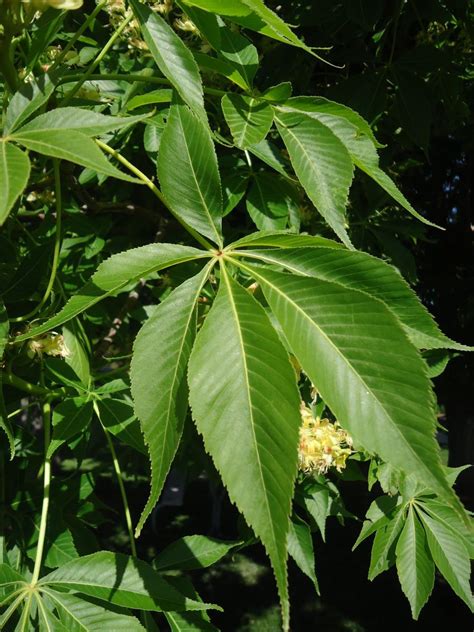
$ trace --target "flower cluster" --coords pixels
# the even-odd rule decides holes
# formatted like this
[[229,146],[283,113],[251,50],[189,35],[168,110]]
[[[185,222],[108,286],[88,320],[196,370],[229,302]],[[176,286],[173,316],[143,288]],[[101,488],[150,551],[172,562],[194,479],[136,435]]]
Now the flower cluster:
[[335,467],[339,472],[346,467],[346,461],[352,450],[352,439],[348,433],[341,428],[337,422],[333,423],[327,419],[315,418],[309,408],[302,401],[301,408],[302,424],[300,430],[299,455],[299,469],[306,473],[317,473],[322,474],[326,473],[330,467]]
[[40,336],[39,336],[30,340],[28,344],[29,352],[33,355],[37,355],[41,356],[44,354],[52,356],[65,358],[69,356],[70,352],[66,345],[64,338],[61,334],[53,332]]

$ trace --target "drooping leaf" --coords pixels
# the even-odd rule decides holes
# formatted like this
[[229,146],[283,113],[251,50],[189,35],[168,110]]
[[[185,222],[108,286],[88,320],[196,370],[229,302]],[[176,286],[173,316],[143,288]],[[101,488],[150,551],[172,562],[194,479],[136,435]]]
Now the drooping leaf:
[[97,405],[100,413],[100,421],[107,430],[122,442],[143,454],[147,453],[140,427],[139,421],[135,415],[133,407],[130,403],[122,400],[111,398],[105,398],[98,401]]
[[439,228],[417,212],[389,176],[379,167],[379,159],[372,135],[367,135],[367,130],[353,117],[342,116],[333,114],[326,104],[321,104],[318,100],[314,101],[312,97],[298,97],[293,99],[289,99],[283,109],[289,108],[289,111],[294,113],[303,111],[309,116],[324,125],[334,133],[346,148],[354,164],[371,178],[389,194],[399,205],[425,224]]
[[53,601],[62,623],[69,632],[104,632],[108,630],[115,632],[139,632],[145,629],[140,623],[137,618],[124,614],[120,614],[88,600],[69,593],[61,592],[54,590],[48,588],[46,593]]
[[359,546],[361,542],[381,528],[386,526],[394,517],[394,513],[398,510],[398,506],[400,503],[400,496],[381,496],[372,502],[366,514],[366,519],[363,524],[358,537],[352,548],[353,551]]
[[345,287],[362,291],[380,300],[399,318],[412,342],[419,348],[431,349],[436,348],[450,348],[470,351],[470,347],[456,343],[445,336],[439,329],[435,321],[410,287],[396,269],[385,262],[366,253],[322,247],[303,248],[294,249],[254,251],[247,256],[255,256],[268,263],[283,266],[291,272],[341,284]]
[[302,572],[309,577],[313,584],[317,593],[319,594],[319,587],[315,569],[315,562],[313,544],[311,531],[306,523],[300,519],[294,516],[290,522],[290,527],[288,535],[288,550],[289,554],[296,563]]
[[48,448],[47,455],[49,459],[60,446],[85,430],[91,421],[92,415],[92,402],[87,402],[83,396],[70,399],[66,399],[53,409],[52,421],[53,429],[52,440]]
[[381,573],[385,571],[392,566],[395,561],[395,551],[397,539],[403,527],[404,521],[404,510],[400,507],[393,515],[390,521],[384,526],[378,529],[376,532],[372,547],[368,578],[371,582]]
[[58,78],[58,72],[46,73],[36,78],[30,75],[28,82],[23,83],[18,90],[12,97],[8,105],[6,113],[3,134],[8,135],[24,122],[49,99],[55,88],[55,83]]
[[[190,403],[198,430],[203,436],[206,449],[212,457],[232,500],[236,504],[267,550],[275,572],[283,611],[284,627],[288,624],[288,603],[286,565],[290,504],[296,472],[298,433],[300,424],[299,399],[294,371],[289,361],[287,354],[263,309],[250,294],[225,273],[218,295],[198,335],[191,356],[189,368]],[[215,367],[225,366],[226,370],[216,372]]]
[[160,552],[154,562],[154,566],[158,571],[173,570],[177,569],[184,570],[190,570],[209,567],[210,566],[226,555],[229,551],[240,543],[238,542],[227,542],[204,536],[196,535],[191,536],[186,536],[174,542]]
[[90,169],[95,172],[137,184],[138,180],[123,173],[109,162],[92,139],[78,131],[72,129],[66,133],[62,130],[25,130],[21,129],[13,134],[10,138],[28,149],[44,155],[69,161]]
[[142,115],[126,117],[121,117],[109,116],[93,111],[75,107],[64,107],[62,108],[57,108],[46,113],[38,116],[18,129],[15,135],[31,131],[40,131],[47,132],[61,129],[68,133],[71,130],[76,130],[88,136],[95,136],[104,134],[136,123],[144,119],[147,115]]
[[31,168],[30,161],[27,155],[17,147],[8,142],[4,141],[0,138],[0,189],[1,193],[0,200],[0,226],[4,223],[15,203],[25,188],[28,182]]
[[150,495],[136,529],[138,534],[157,501],[177,450],[182,433],[187,406],[185,375],[187,364],[196,333],[196,307],[198,298],[208,274],[207,267],[201,273],[183,283],[163,302],[154,311],[150,319],[146,321],[135,340],[133,357],[131,367],[131,387],[136,413],[140,421],[151,463],[151,486]]
[[222,207],[221,187],[216,155],[209,129],[206,125],[193,114],[185,104],[176,102],[171,107],[169,117],[161,141],[161,147],[158,157],[158,174],[163,194],[175,213],[195,229],[219,245],[222,245],[221,227]]
[[417,620],[419,614],[431,594],[434,584],[434,564],[427,543],[423,528],[412,507],[410,507],[407,515],[405,524],[396,545],[396,563],[398,575],[402,589],[410,604],[413,618]]
[[143,561],[116,553],[101,551],[72,561],[42,578],[38,583],[42,588],[67,589],[79,592],[116,605],[141,610],[153,611],[182,610],[201,610],[210,608],[214,606],[186,598],[173,588],[155,571]]
[[329,488],[315,483],[310,491],[297,496],[300,505],[304,506],[310,516],[312,517],[320,531],[323,541],[325,541],[326,535],[326,521],[330,513],[331,501],[329,490]]
[[429,548],[434,561],[436,565],[454,591],[466,604],[474,612],[474,601],[470,586],[470,574],[471,568],[469,555],[462,538],[451,529],[446,527],[443,522],[439,522],[420,510],[419,516],[425,530]]
[[109,295],[117,293],[130,282],[138,282],[140,279],[164,268],[208,256],[206,252],[190,247],[174,244],[151,244],[114,255],[102,262],[88,283],[75,295],[68,302],[61,311],[43,324],[32,329],[16,338],[17,342],[40,335],[65,323]]
[[346,230],[345,211],[349,190],[353,176],[353,167],[351,158],[343,143],[330,129],[318,121],[304,114],[289,112],[278,112],[275,118],[279,132],[289,153],[294,170],[309,197],[320,213],[335,232],[347,246],[352,246]]
[[254,177],[247,196],[246,201],[247,209],[250,216],[259,230],[272,230],[285,229],[288,224],[290,215],[294,213],[298,214],[299,210],[296,192],[293,186],[286,180],[278,176],[272,175],[268,173],[257,173]]
[[186,5],[195,6],[214,13],[227,17],[233,21],[245,27],[277,40],[303,49],[314,54],[311,48],[296,36],[288,25],[261,0],[183,0]]
[[144,39],[158,67],[199,119],[206,121],[206,113],[204,107],[202,84],[197,64],[191,52],[173,30],[161,16],[137,0],[131,0],[130,3],[136,17],[139,22]]
[[421,356],[408,340],[398,321],[381,302],[364,294],[326,281],[273,272],[264,268],[253,268],[244,264],[261,283],[264,293],[293,351],[301,365],[343,427],[349,432],[357,443],[380,456],[384,461],[409,474],[438,493],[463,514],[459,501],[446,482],[434,436],[435,422],[432,391]]
[[245,149],[262,141],[268,133],[273,123],[273,111],[271,106],[263,100],[238,94],[228,93],[222,99],[222,108],[225,119],[231,131],[235,143],[237,147]]
[[219,56],[232,66],[239,75],[244,83],[244,89],[251,90],[255,74],[258,68],[259,62],[258,52],[255,46],[243,35],[232,30],[221,20],[219,20],[220,40],[220,46],[217,52]]

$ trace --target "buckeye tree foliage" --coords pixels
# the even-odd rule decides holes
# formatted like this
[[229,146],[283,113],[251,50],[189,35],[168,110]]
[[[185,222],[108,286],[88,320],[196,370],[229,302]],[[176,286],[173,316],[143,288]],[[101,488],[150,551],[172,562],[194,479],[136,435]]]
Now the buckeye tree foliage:
[[[438,409],[431,379],[444,368],[452,352],[470,352],[470,348],[447,337],[386,253],[363,248],[357,236],[354,188],[365,182],[385,200],[376,212],[410,221],[414,234],[424,225],[440,231],[425,213],[415,208],[393,178],[393,169],[380,167],[377,119],[368,121],[351,107],[317,94],[298,94],[287,79],[270,86],[258,69],[266,54],[278,49],[326,68],[332,52],[310,46],[277,4],[255,0],[100,1],[97,5],[73,0],[0,1],[0,65],[3,106],[0,145],[0,255],[1,430],[0,628],[8,630],[153,630],[166,624],[173,630],[211,630],[213,604],[202,602],[185,573],[214,564],[228,553],[260,540],[272,566],[280,603],[282,629],[291,628],[287,565],[290,556],[318,590],[312,533],[324,536],[328,516],[350,519],[337,484],[342,480],[362,480],[380,491],[368,508],[356,546],[373,535],[369,579],[394,566],[415,620],[432,592],[436,568],[460,599],[473,609],[469,578],[473,545],[471,520],[453,488],[459,470],[444,466],[436,437]],[[184,536],[151,557],[140,545],[175,462],[198,460],[212,477],[215,471],[243,519],[240,540],[226,541],[201,535]],[[105,471],[120,497],[125,535],[105,548],[95,532],[106,523],[107,507],[96,491]],[[131,502],[130,479],[140,475],[150,490],[140,509]]]

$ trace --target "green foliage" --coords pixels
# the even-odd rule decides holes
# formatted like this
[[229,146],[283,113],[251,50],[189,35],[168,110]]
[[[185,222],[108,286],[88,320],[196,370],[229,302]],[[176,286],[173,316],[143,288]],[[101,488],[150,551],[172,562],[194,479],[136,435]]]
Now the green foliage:
[[[285,22],[283,10],[261,0],[185,0],[157,3],[130,0],[130,7],[106,1],[77,14],[69,10],[81,2],[10,3],[0,16],[0,90],[3,101],[0,146],[0,349],[2,358],[0,388],[0,493],[0,628],[8,630],[158,630],[216,630],[207,612],[220,607],[203,602],[187,575],[257,541],[263,544],[275,576],[284,631],[291,629],[287,564],[290,557],[319,593],[315,568],[317,531],[325,542],[330,517],[353,519],[341,496],[339,482],[363,481],[369,490],[377,483],[386,494],[372,501],[355,546],[374,535],[368,576],[371,580],[394,566],[415,620],[433,591],[436,567],[460,599],[473,609],[468,573],[474,547],[470,517],[452,487],[459,470],[444,467],[436,437],[436,398],[430,379],[442,373],[453,352],[472,350],[446,337],[405,278],[407,253],[395,235],[421,240],[435,221],[415,209],[380,162],[377,117],[325,96],[291,96],[308,91],[275,72],[274,53],[315,64],[315,50],[288,25],[305,19],[302,6]],[[182,469],[195,478],[203,473],[214,490],[224,488],[241,517],[238,540],[228,541],[198,534],[181,537],[159,551],[147,541],[170,491],[173,474]],[[403,57],[394,65],[394,106],[405,134],[427,149],[431,111],[424,81],[403,71]],[[370,30],[382,17],[382,8],[371,17],[350,5],[347,18]],[[384,165],[399,141],[393,129],[382,155]],[[115,490],[123,517],[118,519],[114,499],[101,498],[104,487]],[[130,495],[139,486],[150,488],[148,500]],[[376,101],[376,94],[360,88],[367,101]],[[424,125],[411,113],[426,110]]]

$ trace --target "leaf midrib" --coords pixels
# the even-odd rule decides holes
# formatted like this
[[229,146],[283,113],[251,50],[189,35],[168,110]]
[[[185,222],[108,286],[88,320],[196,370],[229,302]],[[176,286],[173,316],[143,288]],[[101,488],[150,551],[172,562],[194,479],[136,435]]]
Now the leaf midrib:
[[[255,433],[255,426],[252,403],[250,397],[250,384],[248,378],[248,369],[245,350],[245,346],[240,325],[237,308],[233,296],[228,274],[224,266],[222,266],[224,280],[227,286],[231,308],[236,322],[239,340],[242,353],[242,359],[244,367],[244,377],[246,385],[246,392],[251,422],[250,427],[254,445],[254,449],[257,456],[256,460],[261,481],[262,489],[266,491],[265,479],[264,479],[258,444]],[[268,517],[268,522],[272,537],[274,550],[278,549],[276,536],[274,528],[274,523],[270,509],[266,493],[264,495],[266,510]]]

